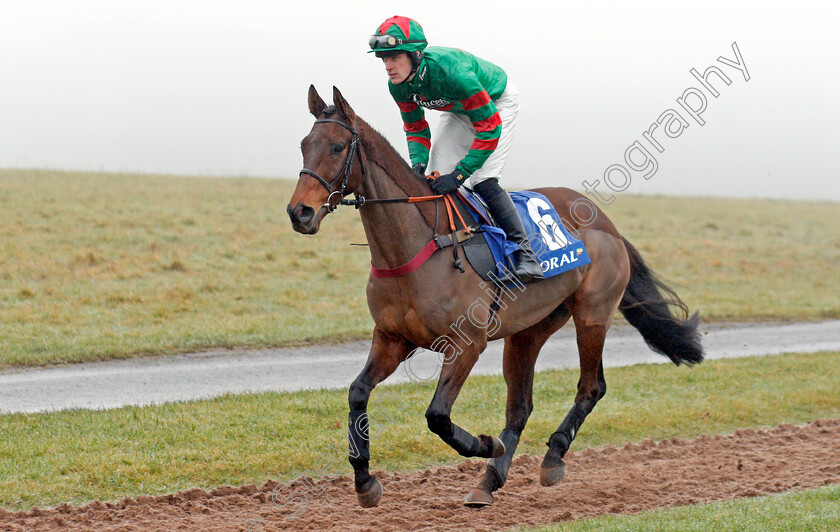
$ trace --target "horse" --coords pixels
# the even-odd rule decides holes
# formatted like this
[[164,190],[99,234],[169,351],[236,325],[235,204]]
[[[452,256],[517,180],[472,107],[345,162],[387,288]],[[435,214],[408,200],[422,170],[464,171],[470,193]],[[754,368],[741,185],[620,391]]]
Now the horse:
[[[638,250],[621,235],[605,214],[581,194],[566,188],[537,188],[559,212],[571,214],[562,221],[581,238],[592,262],[533,284],[523,285],[499,305],[470,305],[486,296],[487,285],[467,262],[456,270],[450,253],[431,251],[420,264],[417,259],[437,235],[448,234],[440,199],[412,202],[405,198],[428,198],[433,192],[380,133],[358,117],[339,90],[333,86],[333,105],[327,105],[312,85],[308,93],[309,112],[317,119],[301,144],[304,167],[286,209],[295,232],[316,234],[324,217],[343,204],[357,205],[369,246],[372,271],[366,286],[367,303],[375,324],[368,360],[349,388],[348,444],[357,498],[361,507],[374,507],[381,501],[382,485],[369,471],[370,458],[367,407],[371,391],[420,347],[446,354],[432,400],[425,413],[428,428],[462,456],[490,459],[476,487],[466,495],[464,505],[478,507],[493,504],[493,493],[504,485],[517,444],[533,407],[532,391],[536,359],[547,339],[573,317],[581,371],[573,406],[548,440],[548,449],[541,464],[539,478],[543,486],[553,486],[566,475],[564,457],[584,421],[606,392],[602,355],[605,338],[617,310],[639,331],[650,348],[678,364],[698,364],[704,357],[698,331],[699,313],[691,315],[682,300],[648,267]],[[505,426],[498,437],[481,434],[477,437],[451,421],[451,410],[466,379],[488,341],[504,338],[503,374],[507,389]],[[399,272],[391,276],[373,275],[379,269]],[[591,216],[574,215],[585,204]],[[495,328],[487,328],[495,313]]]

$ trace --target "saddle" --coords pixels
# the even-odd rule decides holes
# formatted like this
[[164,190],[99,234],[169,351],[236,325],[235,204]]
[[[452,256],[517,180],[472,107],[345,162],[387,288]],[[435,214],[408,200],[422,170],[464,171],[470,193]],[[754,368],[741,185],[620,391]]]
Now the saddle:
[[[458,254],[458,248],[462,248],[465,256],[475,271],[486,281],[510,281],[513,269],[512,253],[517,249],[517,245],[508,240],[504,231],[495,225],[487,207],[478,195],[465,186],[451,195],[453,208],[457,210],[457,216],[451,216],[456,228],[450,235],[437,235],[436,242],[441,249],[453,247],[455,268],[463,269]],[[577,268],[591,262],[583,243],[571,234],[554,208],[542,194],[528,191],[510,193],[525,228],[533,250],[546,278]]]

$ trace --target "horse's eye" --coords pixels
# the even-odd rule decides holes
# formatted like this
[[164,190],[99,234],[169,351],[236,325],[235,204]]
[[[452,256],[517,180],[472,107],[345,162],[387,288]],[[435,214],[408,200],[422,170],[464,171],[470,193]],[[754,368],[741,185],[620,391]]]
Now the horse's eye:
[[336,144],[332,146],[331,153],[333,154],[337,154],[342,152],[345,148],[345,146],[341,144]]

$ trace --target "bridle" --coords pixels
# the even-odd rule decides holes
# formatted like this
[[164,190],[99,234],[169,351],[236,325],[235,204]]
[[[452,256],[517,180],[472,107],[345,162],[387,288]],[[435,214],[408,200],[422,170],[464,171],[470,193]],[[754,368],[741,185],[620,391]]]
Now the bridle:
[[[354,156],[358,156],[360,166],[363,178],[365,175],[365,169],[362,157],[361,149],[358,132],[356,128],[355,119],[352,126],[338,120],[332,119],[319,119],[314,123],[335,123],[340,125],[350,131],[352,136],[348,151],[347,157],[342,168],[332,182],[328,182],[322,177],[311,169],[306,168],[302,168],[299,173],[310,175],[320,182],[327,190],[329,195],[325,203],[321,208],[325,208],[330,213],[337,211],[342,203],[346,187],[352,172]],[[340,188],[334,191],[333,187],[341,180]],[[333,202],[333,198],[338,195],[338,201]]]
[[[453,211],[458,215],[468,239],[474,234],[449,195],[444,196],[438,195],[395,198],[373,199],[369,200],[357,193],[355,199],[350,200],[344,199],[344,193],[353,169],[353,159],[357,155],[363,179],[366,173],[362,156],[360,140],[355,121],[352,126],[335,119],[317,119],[315,123],[336,123],[351,132],[352,136],[346,159],[342,168],[332,182],[329,182],[311,169],[302,168],[299,173],[313,177],[327,189],[329,196],[321,208],[330,213],[336,212],[343,205],[353,205],[357,209],[368,203],[416,203],[430,201],[435,201],[435,225],[433,237],[424,248],[411,260],[396,268],[377,268],[371,265],[371,272],[374,277],[396,277],[406,275],[414,271],[424,263],[439,249],[452,246],[455,267],[463,273],[465,271],[458,256],[458,248],[461,243],[457,237]],[[452,235],[437,235],[438,199],[443,199],[449,219]],[[439,173],[433,171],[433,178],[440,177]],[[341,180],[338,190],[332,188]],[[337,195],[338,201],[332,200]]]
[[[347,157],[342,168],[332,182],[328,182],[321,176],[312,170],[304,167],[300,170],[299,174],[306,174],[316,179],[330,192],[327,201],[320,207],[330,213],[338,211],[342,205],[352,205],[357,209],[369,203],[412,203],[435,200],[443,197],[438,195],[428,196],[376,199],[367,199],[357,193],[355,199],[344,199],[344,193],[352,172],[354,155],[358,157],[363,179],[366,173],[362,156],[360,138],[354,122],[353,127],[336,119],[319,119],[314,123],[335,123],[347,129],[352,135]],[[334,191],[333,188],[340,179],[342,181],[339,189]],[[332,199],[338,195],[338,202]],[[433,172],[436,178],[440,174]]]

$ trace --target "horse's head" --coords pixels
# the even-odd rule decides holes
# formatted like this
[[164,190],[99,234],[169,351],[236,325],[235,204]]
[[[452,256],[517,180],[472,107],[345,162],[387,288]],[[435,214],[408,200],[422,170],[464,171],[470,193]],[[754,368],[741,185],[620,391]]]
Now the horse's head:
[[317,118],[308,135],[301,142],[304,166],[300,173],[299,180],[287,208],[294,230],[306,234],[316,233],[324,216],[329,212],[333,212],[345,196],[358,190],[361,184],[365,169],[355,113],[343,97],[337,88],[333,87],[334,106],[327,106],[314,87],[310,85],[308,99],[310,112]]

